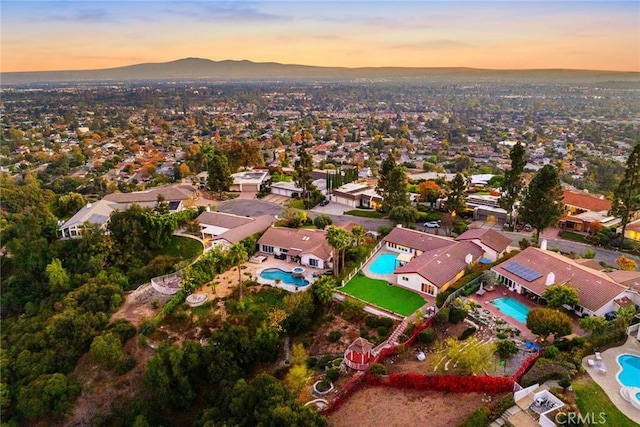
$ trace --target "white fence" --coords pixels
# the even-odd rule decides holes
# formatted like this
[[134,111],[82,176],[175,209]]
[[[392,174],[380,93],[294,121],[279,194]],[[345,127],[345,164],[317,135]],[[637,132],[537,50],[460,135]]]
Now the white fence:
[[345,285],[347,283],[362,269],[377,252],[382,246],[384,243],[384,241],[380,241],[376,246],[369,254],[366,258],[366,259],[350,272],[346,279],[342,280],[340,285],[341,287]]

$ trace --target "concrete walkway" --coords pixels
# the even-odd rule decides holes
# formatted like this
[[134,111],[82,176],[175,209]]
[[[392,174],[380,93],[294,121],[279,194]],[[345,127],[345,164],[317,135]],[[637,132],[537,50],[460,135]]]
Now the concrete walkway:
[[614,404],[622,413],[635,422],[640,424],[640,411],[634,407],[620,396],[620,392],[621,384],[617,381],[617,376],[621,369],[620,365],[618,364],[617,357],[622,354],[632,354],[640,357],[640,341],[634,337],[629,337],[624,345],[614,348],[609,349],[601,353],[602,361],[606,367],[606,373],[600,373],[597,366],[591,368],[588,364],[589,359],[595,360],[595,356],[592,354],[582,359],[582,364],[585,370],[596,383],[603,389]]

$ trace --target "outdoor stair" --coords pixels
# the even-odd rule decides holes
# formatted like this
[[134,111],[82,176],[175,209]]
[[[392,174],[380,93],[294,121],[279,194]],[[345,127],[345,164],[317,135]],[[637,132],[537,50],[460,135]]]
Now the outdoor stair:
[[508,409],[498,418],[492,422],[489,426],[492,427],[499,427],[505,425],[510,417],[511,417],[517,413],[522,411],[521,407],[520,409],[516,404]]

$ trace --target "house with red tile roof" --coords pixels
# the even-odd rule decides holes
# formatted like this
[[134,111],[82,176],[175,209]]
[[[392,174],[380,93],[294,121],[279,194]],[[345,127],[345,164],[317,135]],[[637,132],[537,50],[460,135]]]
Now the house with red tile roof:
[[599,223],[606,227],[616,226],[620,221],[619,218],[609,215],[612,206],[611,201],[600,195],[595,195],[583,192],[565,189],[563,192],[564,214],[559,223],[560,228],[577,231],[589,231],[590,225],[594,223]]
[[326,234],[324,230],[302,229],[293,229],[282,227],[276,227],[272,226],[265,231],[258,241],[258,250],[263,253],[269,255],[273,255],[279,258],[289,261],[316,268],[325,269],[332,267],[332,248],[326,240]]
[[455,240],[458,241],[470,241],[481,247],[485,251],[482,257],[492,262],[494,262],[505,254],[509,252],[511,241],[512,240],[501,233],[492,229],[470,229],[458,236]]
[[603,315],[608,312],[615,311],[620,307],[615,300],[624,301],[624,296],[640,306],[640,292],[622,284],[606,273],[589,268],[555,252],[533,247],[529,247],[508,260],[492,268],[498,277],[498,281],[504,284],[511,290],[520,294],[542,296],[549,287],[558,284],[567,284],[577,290],[580,304],[570,308],[578,315],[582,316],[591,315]]
[[393,271],[397,285],[431,296],[436,296],[438,292],[443,291],[465,274],[466,269],[477,262],[484,252],[480,246],[470,241],[459,241],[397,226],[384,239],[384,244],[386,249],[400,254],[396,261],[401,265]]

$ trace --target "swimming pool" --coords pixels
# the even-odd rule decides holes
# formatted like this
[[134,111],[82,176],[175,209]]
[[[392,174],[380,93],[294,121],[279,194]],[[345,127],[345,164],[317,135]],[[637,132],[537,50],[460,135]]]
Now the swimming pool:
[[526,323],[526,319],[529,312],[531,309],[518,301],[510,297],[502,297],[504,298],[499,298],[492,301],[492,304],[496,306],[501,312],[509,316],[522,323]]
[[369,268],[373,273],[380,274],[392,274],[396,267],[396,262],[397,254],[389,253],[384,253],[378,255]]
[[304,287],[310,283],[302,277],[294,277],[292,273],[284,271],[278,268],[267,268],[258,274],[264,279],[271,280],[279,280],[283,283],[293,285],[299,287]]
[[[617,360],[622,369],[618,374],[618,381],[623,385],[627,387],[635,387],[640,388],[640,357],[629,354],[625,354],[618,356]],[[638,396],[639,400],[640,396]]]

